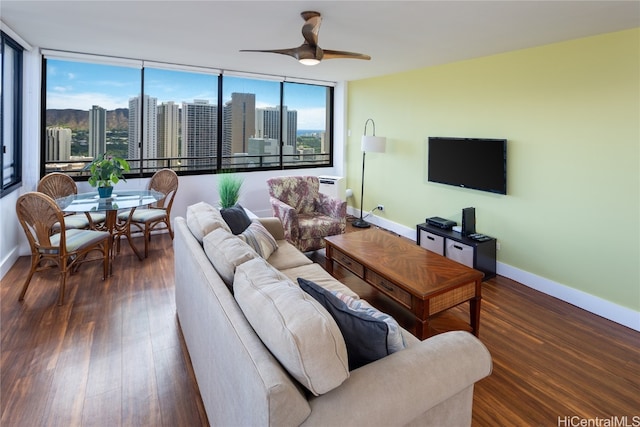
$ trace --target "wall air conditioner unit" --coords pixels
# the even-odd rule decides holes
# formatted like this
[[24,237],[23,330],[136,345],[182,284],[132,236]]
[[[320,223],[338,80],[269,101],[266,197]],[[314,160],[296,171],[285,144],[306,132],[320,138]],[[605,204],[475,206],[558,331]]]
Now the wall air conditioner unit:
[[343,177],[333,176],[319,176],[319,191],[324,194],[345,201],[346,199],[346,181]]

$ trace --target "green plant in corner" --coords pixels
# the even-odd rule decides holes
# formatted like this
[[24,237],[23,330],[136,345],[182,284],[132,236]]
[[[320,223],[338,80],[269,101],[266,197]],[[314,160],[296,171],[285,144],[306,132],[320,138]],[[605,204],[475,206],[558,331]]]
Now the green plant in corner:
[[241,186],[242,188],[243,180],[241,177],[230,172],[224,172],[218,175],[218,189],[220,200],[220,208],[226,208],[233,207],[238,202]]
[[124,173],[130,171],[130,166],[126,160],[106,153],[96,156],[92,163],[86,166],[84,170],[88,169],[90,172],[90,176],[87,182],[93,187],[110,187],[114,184],[117,184],[120,180],[127,181],[124,177]]

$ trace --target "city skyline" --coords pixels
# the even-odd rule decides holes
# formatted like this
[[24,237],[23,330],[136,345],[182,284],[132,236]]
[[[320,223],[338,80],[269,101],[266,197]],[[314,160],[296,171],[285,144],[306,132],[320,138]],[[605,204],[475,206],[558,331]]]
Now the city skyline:
[[[128,108],[130,99],[138,97],[140,90],[140,68],[56,60],[47,61],[47,109],[67,109],[90,110],[93,105],[97,105],[109,111],[121,108]],[[145,68],[145,94],[156,98],[159,104],[167,102],[184,103],[191,103],[198,99],[205,99],[214,104],[217,103],[217,75],[161,69]],[[298,111],[298,129],[320,130],[326,129],[326,87],[299,84],[286,91],[284,101],[289,109]],[[279,82],[246,78],[224,76],[223,87],[223,102],[229,101],[232,93],[256,93],[256,108],[278,107],[279,101]]]
[[[158,105],[158,100],[148,95],[129,99],[127,132],[106,130],[106,110],[96,104],[88,112],[88,130],[79,134],[80,139],[71,139],[71,130],[53,126],[47,126],[47,161],[58,162],[75,159],[79,160],[78,154],[91,158],[98,153],[106,152],[108,144],[116,142],[126,138],[126,158],[137,168],[140,159],[144,168],[156,169],[159,159],[170,159],[182,167],[209,167],[216,155],[218,144],[217,128],[221,125],[223,130],[222,151],[226,164],[265,165],[279,162],[279,154],[281,147],[284,155],[302,154],[304,160],[313,160],[315,154],[326,154],[325,131],[320,131],[317,148],[297,144],[297,111],[278,107],[256,108],[255,93],[233,93],[230,100],[223,105],[221,124],[217,120],[218,105],[205,100],[196,100],[192,103],[183,102],[180,106],[171,101]],[[89,150],[84,155],[81,151],[72,157],[70,147],[73,142],[84,144]],[[77,168],[83,165],[61,165],[56,163],[55,168]],[[107,132],[115,132],[110,137]]]

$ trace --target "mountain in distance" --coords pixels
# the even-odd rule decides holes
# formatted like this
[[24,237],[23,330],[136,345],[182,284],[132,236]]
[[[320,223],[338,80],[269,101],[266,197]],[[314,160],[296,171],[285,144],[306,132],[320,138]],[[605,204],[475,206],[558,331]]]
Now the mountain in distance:
[[[57,126],[67,128],[74,130],[89,130],[89,110],[63,109],[46,109],[46,126]],[[106,112],[106,130],[128,130],[128,118],[129,110],[126,108],[120,108]]]
[[[89,110],[67,109],[46,109],[46,126],[57,126],[65,128],[69,128],[75,131],[80,130],[88,131],[89,127]],[[128,131],[129,124],[128,119],[129,112],[128,108],[120,108],[106,112],[106,130],[115,130]],[[297,129],[297,136],[304,136],[319,135],[325,132],[325,130],[319,129]]]

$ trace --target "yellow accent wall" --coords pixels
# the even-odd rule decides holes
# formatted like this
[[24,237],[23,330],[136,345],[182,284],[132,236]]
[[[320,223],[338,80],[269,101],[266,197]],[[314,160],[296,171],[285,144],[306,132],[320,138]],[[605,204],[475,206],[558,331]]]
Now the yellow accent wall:
[[[359,208],[362,157],[360,140],[367,117],[375,119],[376,135],[388,137],[386,153],[368,153],[366,160],[364,210],[368,211],[378,204],[384,204],[385,212],[375,214],[411,228],[430,216],[440,216],[461,222],[461,208],[472,206],[476,208],[477,231],[497,238],[501,246],[498,261],[640,312],[640,28],[380,77],[348,82],[348,100],[347,183],[357,196],[349,201],[352,206]],[[508,193],[504,196],[426,182],[426,141],[429,136],[508,138]]]

